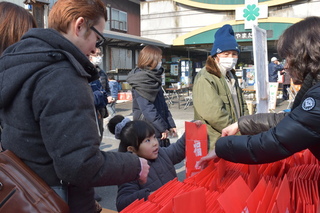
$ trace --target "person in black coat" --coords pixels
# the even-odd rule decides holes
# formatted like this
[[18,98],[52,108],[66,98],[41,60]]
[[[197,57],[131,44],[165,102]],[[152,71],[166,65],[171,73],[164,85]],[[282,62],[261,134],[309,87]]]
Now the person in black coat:
[[320,17],[309,17],[289,27],[280,37],[277,48],[279,55],[287,60],[284,68],[290,73],[294,84],[299,84],[303,83],[301,88],[297,95],[291,112],[286,114],[259,114],[249,117],[247,117],[235,124],[224,133],[224,135],[232,135],[240,129],[242,134],[252,134],[254,135],[231,136],[223,137],[217,141],[216,148],[206,156],[201,159],[197,165],[204,166],[211,160],[218,157],[234,162],[239,163],[253,164],[268,163],[283,159],[297,152],[308,149],[313,153],[316,158],[320,160],[320,129],[319,125],[320,119],[320,84],[319,80],[320,66],[320,53],[319,49],[320,45]]

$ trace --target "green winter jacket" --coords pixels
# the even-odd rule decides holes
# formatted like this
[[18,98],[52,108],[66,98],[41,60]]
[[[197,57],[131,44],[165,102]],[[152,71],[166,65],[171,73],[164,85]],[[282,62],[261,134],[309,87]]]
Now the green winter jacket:
[[[231,93],[225,80],[223,77],[221,79],[221,73],[218,67],[215,64],[214,68],[205,67],[196,75],[193,87],[194,120],[200,120],[207,125],[207,129],[209,138],[209,150],[214,149],[216,141],[221,137],[221,133],[222,129],[235,122],[238,120],[236,114],[234,102]],[[242,90],[239,86],[238,81],[235,82],[236,86],[239,104],[240,112],[240,116],[247,115],[248,113],[247,107],[242,94]],[[237,78],[233,72],[234,79],[238,79]]]

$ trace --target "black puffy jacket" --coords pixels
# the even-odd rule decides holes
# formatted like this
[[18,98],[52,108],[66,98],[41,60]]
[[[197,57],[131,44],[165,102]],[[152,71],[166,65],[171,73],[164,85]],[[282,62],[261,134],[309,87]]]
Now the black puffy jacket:
[[[255,164],[272,162],[283,159],[297,152],[308,149],[319,159],[320,159],[320,88],[320,83],[318,83],[307,91],[302,99],[301,104],[294,109],[275,126],[267,131],[254,135],[231,136],[221,138],[217,141],[215,150],[218,156],[229,161],[240,163]],[[260,125],[256,125],[257,132],[259,128],[266,128],[266,126]],[[268,116],[264,117],[260,117],[265,119],[265,124],[267,124]]]

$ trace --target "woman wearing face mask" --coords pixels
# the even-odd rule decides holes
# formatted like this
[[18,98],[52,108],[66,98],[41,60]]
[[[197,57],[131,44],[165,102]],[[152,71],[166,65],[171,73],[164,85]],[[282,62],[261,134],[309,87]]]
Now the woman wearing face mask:
[[197,74],[194,81],[193,90],[194,119],[199,120],[206,124],[209,138],[209,150],[214,149],[215,143],[221,136],[222,129],[237,121],[239,117],[248,114],[246,104],[243,98],[242,91],[238,83],[234,70],[240,51],[237,43],[234,37],[234,31],[230,25],[225,25],[216,32],[214,44],[210,56],[208,56],[205,67]]
[[141,50],[139,55],[137,67],[130,72],[128,76],[127,81],[132,88],[133,104],[133,120],[144,120],[150,122],[153,126],[155,130],[155,134],[161,146],[165,146],[165,140],[168,138],[169,134],[176,134],[177,132],[175,123],[165,101],[164,95],[161,87],[162,85],[162,75],[164,70],[161,66],[162,50],[156,46],[148,45]]

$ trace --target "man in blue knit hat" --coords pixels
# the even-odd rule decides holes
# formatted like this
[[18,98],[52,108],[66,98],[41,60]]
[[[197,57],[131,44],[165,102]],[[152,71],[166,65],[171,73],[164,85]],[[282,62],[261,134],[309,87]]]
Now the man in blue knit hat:
[[214,35],[215,40],[210,54],[207,59],[205,67],[196,75],[193,88],[194,119],[199,120],[206,124],[209,138],[209,150],[214,149],[216,140],[221,137],[221,133],[222,129],[237,121],[239,117],[247,114],[247,107],[242,94],[242,90],[239,86],[235,73],[234,68],[237,62],[238,56],[240,52],[238,45],[234,36],[234,32],[231,25],[227,24],[220,28]]

